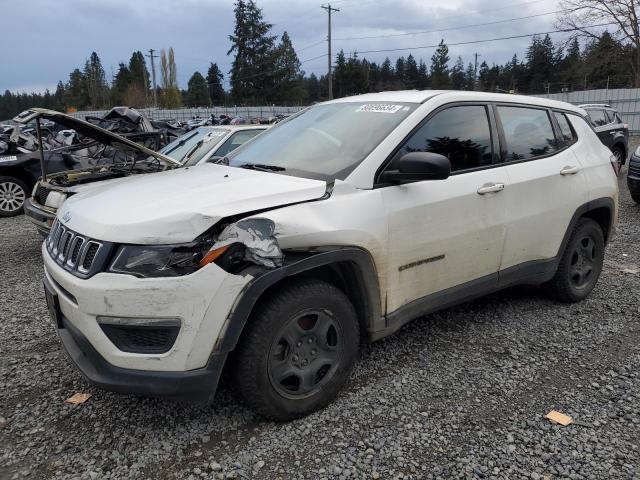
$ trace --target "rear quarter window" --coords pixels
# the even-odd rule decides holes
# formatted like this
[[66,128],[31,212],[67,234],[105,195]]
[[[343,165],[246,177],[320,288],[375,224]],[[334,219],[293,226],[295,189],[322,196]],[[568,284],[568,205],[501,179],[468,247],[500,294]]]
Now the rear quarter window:
[[559,127],[562,138],[560,139],[560,143],[564,146],[571,144],[576,140],[576,136],[567,117],[565,113],[554,111],[553,113]]

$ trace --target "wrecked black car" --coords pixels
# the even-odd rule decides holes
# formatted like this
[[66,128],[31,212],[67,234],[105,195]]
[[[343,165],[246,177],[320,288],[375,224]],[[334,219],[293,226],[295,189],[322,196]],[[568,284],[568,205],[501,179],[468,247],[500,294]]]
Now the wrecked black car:
[[111,108],[103,117],[90,116],[86,116],[85,120],[90,123],[109,131],[118,134],[143,145],[153,150],[159,150],[178,136],[184,132],[178,132],[174,129],[167,126],[156,124],[138,111],[136,109],[124,106],[120,106]]
[[[168,135],[166,129],[154,127],[153,123],[134,109],[127,107],[115,107],[102,117],[88,117],[86,122],[55,111],[35,108],[24,112],[14,119],[15,125],[3,125],[0,135],[0,217],[8,217],[21,214],[26,200],[42,173],[39,148],[38,129],[41,135],[42,149],[48,173],[54,173],[91,167],[97,164],[118,163],[122,160],[118,155],[113,155],[111,147],[107,148],[89,133],[93,130],[87,127],[94,126],[146,147],[150,150],[159,150],[171,139],[175,138],[175,134]],[[81,132],[75,128],[80,124]]]
[[[33,199],[46,198],[54,191],[61,190],[68,186],[120,178],[136,174],[157,172],[181,166],[180,163],[165,155],[150,149],[125,137],[96,125],[59,112],[43,109],[33,108],[17,116],[14,121],[24,123],[35,120],[37,124],[43,119],[52,121],[74,131],[82,140],[78,143],[64,148],[49,150],[41,147],[32,153],[35,158],[29,158],[32,171],[42,172],[42,179],[32,182],[36,187],[32,198],[24,200],[24,211],[40,231],[47,231],[52,215],[47,215],[39,205],[34,205]],[[53,174],[55,178],[55,186],[48,181],[48,174]],[[63,202],[66,196],[59,191],[59,203]],[[6,162],[10,165],[14,162]]]

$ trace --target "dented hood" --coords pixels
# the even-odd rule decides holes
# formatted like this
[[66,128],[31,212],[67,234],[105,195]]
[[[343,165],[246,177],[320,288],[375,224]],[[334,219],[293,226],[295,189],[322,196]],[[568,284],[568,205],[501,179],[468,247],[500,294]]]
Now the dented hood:
[[107,185],[101,185],[70,197],[58,211],[58,218],[71,229],[96,239],[121,243],[146,244],[164,244],[189,242],[224,217],[322,198],[326,191],[326,182],[278,174],[212,164],[204,164],[194,167],[125,178]]

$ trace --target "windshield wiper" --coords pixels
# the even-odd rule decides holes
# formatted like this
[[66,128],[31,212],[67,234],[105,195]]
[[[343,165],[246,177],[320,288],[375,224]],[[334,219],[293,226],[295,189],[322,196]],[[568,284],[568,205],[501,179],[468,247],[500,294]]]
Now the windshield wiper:
[[251,169],[261,171],[285,171],[287,168],[279,166],[273,165],[262,164],[254,163],[246,163],[239,166],[240,168]]
[[183,160],[183,164],[187,162],[190,157],[194,154],[204,142],[204,140],[199,140],[185,156]]

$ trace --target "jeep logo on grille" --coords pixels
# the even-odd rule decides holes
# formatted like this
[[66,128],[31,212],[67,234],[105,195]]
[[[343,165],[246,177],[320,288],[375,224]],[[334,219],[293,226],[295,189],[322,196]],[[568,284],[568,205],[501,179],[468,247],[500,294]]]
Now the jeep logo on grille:
[[69,222],[72,216],[70,212],[71,211],[66,211],[62,217],[62,219],[65,223]]

